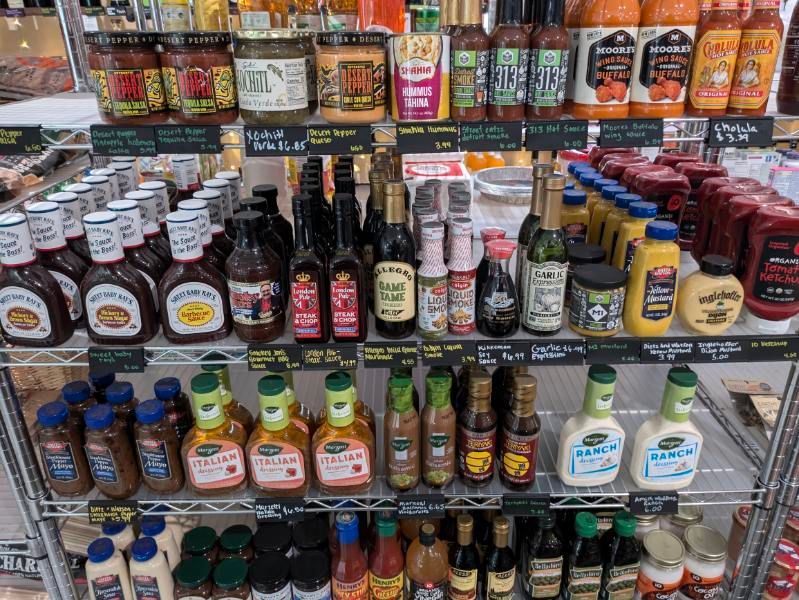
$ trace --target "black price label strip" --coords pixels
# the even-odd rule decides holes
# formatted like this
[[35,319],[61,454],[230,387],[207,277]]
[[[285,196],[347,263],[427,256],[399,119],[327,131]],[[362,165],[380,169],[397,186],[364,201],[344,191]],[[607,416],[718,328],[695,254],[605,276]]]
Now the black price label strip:
[[544,121],[528,123],[525,141],[526,150],[582,150],[588,147],[588,120],[560,120],[558,121]]
[[516,151],[522,149],[522,136],[523,122],[495,122],[489,123],[460,124],[460,151]]
[[293,522],[303,520],[305,513],[305,503],[303,498],[293,498],[273,499],[259,498],[255,500],[254,510],[257,523],[280,522]]
[[422,342],[422,361],[424,366],[457,366],[477,364],[476,347],[475,342],[466,340],[465,341],[427,342]]
[[396,129],[398,151],[402,154],[438,152],[458,152],[459,136],[459,129],[457,124],[397,124]]
[[408,518],[443,518],[445,514],[446,501],[444,495],[439,493],[431,494],[405,494],[397,496],[397,516],[399,519]]
[[626,119],[606,119],[600,120],[600,137],[598,145],[612,147],[660,147],[663,143],[663,119]]
[[709,147],[763,147],[773,145],[774,117],[766,117],[754,118],[750,117],[742,118],[729,117],[725,118],[714,118],[710,119],[708,143]]
[[597,341],[590,340],[586,342],[586,357],[585,362],[588,364],[611,364],[640,363],[640,358],[641,344],[639,340],[633,339],[615,339],[617,340]]
[[252,371],[280,371],[301,369],[302,363],[302,349],[297,345],[250,344],[248,347],[247,355],[248,369]]
[[97,125],[92,125],[90,129],[93,153],[98,155],[113,156],[139,156],[152,157],[158,154],[154,127],[124,127]]
[[478,364],[484,366],[510,366],[529,363],[530,359],[530,343],[522,341],[487,342],[479,341],[476,344]]
[[329,345],[323,344],[309,345],[302,347],[302,355],[303,369],[311,370],[324,369],[356,369],[358,364],[357,347],[355,344],[346,344],[338,343]]
[[220,126],[177,126],[165,125],[155,127],[156,144],[159,154],[216,154],[222,151],[220,140]]
[[130,524],[136,517],[139,511],[138,502],[133,500],[89,500],[87,504],[89,524],[100,525],[107,523],[123,523]]
[[330,125],[328,126],[308,126],[308,143],[309,153],[314,154],[336,155],[345,154],[363,154],[371,151],[371,126],[336,126]]
[[664,363],[687,362],[693,362],[695,353],[695,340],[685,339],[673,339],[669,340],[649,339],[641,339],[641,363]]
[[792,361],[799,358],[799,336],[793,335],[786,336],[760,336],[752,338],[746,338],[744,342],[748,348],[747,356],[748,360],[757,362],[772,361]]
[[585,343],[582,339],[573,341],[549,342],[545,343],[530,343],[530,364],[536,364],[542,363],[552,365],[580,365],[584,363],[585,353]]
[[40,128],[39,126],[30,126],[20,127],[2,126],[0,129],[0,154],[12,156],[17,155],[38,154],[43,151],[43,147]]
[[306,126],[264,127],[249,127],[245,126],[244,131],[245,151],[247,156],[302,156],[308,154],[308,132]]
[[367,368],[395,368],[402,367],[411,368],[416,367],[417,363],[418,346],[415,342],[395,343],[368,342],[364,344],[364,366]]
[[667,515],[678,513],[679,495],[677,491],[661,491],[659,492],[630,492],[629,497],[629,504],[630,512],[634,515]]
[[89,366],[91,371],[100,373],[104,372],[125,373],[140,373],[144,372],[146,362],[143,348],[139,347],[123,348],[99,347],[93,346],[88,348],[88,352]]
[[502,513],[506,516],[535,517],[544,517],[548,515],[550,511],[550,496],[546,494],[507,493],[503,495],[502,504]]
[[730,337],[712,340],[697,340],[695,343],[694,362],[747,362],[749,359],[749,345],[741,338]]

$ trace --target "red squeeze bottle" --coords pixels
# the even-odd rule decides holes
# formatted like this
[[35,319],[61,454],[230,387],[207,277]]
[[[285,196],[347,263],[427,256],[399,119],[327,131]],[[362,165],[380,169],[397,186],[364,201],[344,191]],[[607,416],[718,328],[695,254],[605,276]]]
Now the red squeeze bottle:
[[693,243],[690,251],[693,258],[698,262],[700,262],[707,244],[707,239],[712,221],[712,215],[706,213],[708,200],[716,190],[729,185],[746,184],[760,184],[757,180],[746,177],[713,177],[702,182],[696,192],[697,210],[697,221]]
[[628,167],[635,165],[651,165],[649,159],[643,156],[635,155],[621,155],[621,156],[607,160],[607,155],[600,163],[600,170],[604,178],[616,179],[618,181]]
[[602,148],[595,146],[590,149],[588,157],[591,167],[597,169],[602,158],[606,155],[612,153],[634,153],[634,150],[630,148]]
[[687,162],[698,162],[702,159],[696,154],[685,152],[676,151],[674,152],[667,152],[659,153],[655,158],[653,162],[655,164],[668,166],[673,168],[680,163]]
[[626,157],[642,157],[643,155],[637,152],[623,152],[615,151],[604,155],[599,162],[596,168],[600,171],[602,170],[606,163],[617,158]]
[[704,181],[710,178],[721,177],[726,177],[728,173],[726,167],[714,163],[696,162],[681,162],[675,166],[675,171],[688,177],[691,188],[681,221],[678,240],[681,250],[690,250],[695,236],[698,219],[698,204],[697,197],[699,188]]
[[678,226],[691,188],[686,176],[675,173],[655,172],[643,172],[635,178],[630,192],[641,195],[643,201],[656,204],[658,208],[656,219],[670,221]]
[[645,163],[631,165],[626,168],[620,180],[620,184],[630,189],[631,188],[636,177],[641,174],[647,172],[665,172],[672,173],[675,171],[671,168],[663,165],[657,165]]

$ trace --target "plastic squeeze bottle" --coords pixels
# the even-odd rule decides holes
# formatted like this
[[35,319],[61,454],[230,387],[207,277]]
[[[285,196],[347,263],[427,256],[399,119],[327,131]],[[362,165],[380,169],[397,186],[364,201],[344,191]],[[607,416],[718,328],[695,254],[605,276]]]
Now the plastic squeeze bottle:
[[582,410],[566,422],[560,434],[557,464],[557,471],[560,478],[565,484],[577,486],[596,486],[608,483],[615,479],[619,470],[625,437],[625,432],[611,414],[617,372],[612,367],[604,365],[592,365],[589,370]]
[[675,367],[669,370],[662,401],[660,413],[647,420],[637,432],[633,451],[631,468],[633,479],[638,487],[649,490],[671,490],[681,488],[690,484],[694,478],[704,437],[689,419],[697,383],[697,375],[687,367]]

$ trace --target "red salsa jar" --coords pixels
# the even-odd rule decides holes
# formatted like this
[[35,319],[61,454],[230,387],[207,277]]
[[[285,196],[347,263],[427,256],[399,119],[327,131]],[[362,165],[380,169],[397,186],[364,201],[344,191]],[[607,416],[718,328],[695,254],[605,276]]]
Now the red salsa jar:
[[160,34],[158,39],[163,48],[161,56],[161,66],[167,102],[171,118],[178,123],[211,125],[233,123],[238,117],[238,103],[229,32],[174,32]]
[[159,61],[155,48],[156,33],[132,32],[84,32],[88,53],[88,59],[100,116],[107,123],[123,125],[135,125],[161,123],[167,120],[167,103]]

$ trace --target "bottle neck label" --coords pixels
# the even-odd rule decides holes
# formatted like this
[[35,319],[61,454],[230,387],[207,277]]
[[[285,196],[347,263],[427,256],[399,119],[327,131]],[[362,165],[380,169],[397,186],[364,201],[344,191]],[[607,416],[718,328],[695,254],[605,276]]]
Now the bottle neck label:
[[29,211],[28,216],[31,233],[36,249],[44,251],[57,250],[66,247],[66,242],[63,231],[63,225],[59,209],[56,207],[51,210],[45,211]]
[[118,262],[124,260],[124,254],[119,227],[115,218],[110,221],[102,223],[93,223],[85,222],[86,234],[92,259],[96,263],[101,264]]
[[36,260],[36,255],[32,237],[26,219],[20,222],[9,225],[0,226],[0,262],[5,266],[20,266],[32,263]]

